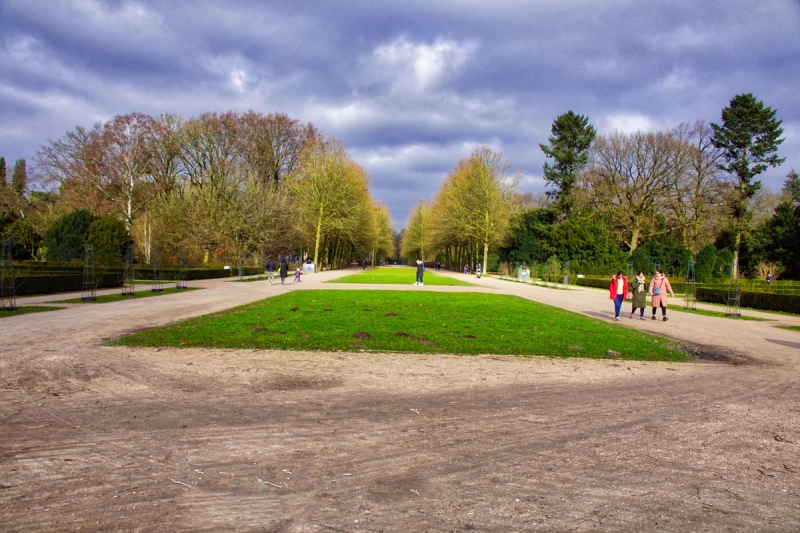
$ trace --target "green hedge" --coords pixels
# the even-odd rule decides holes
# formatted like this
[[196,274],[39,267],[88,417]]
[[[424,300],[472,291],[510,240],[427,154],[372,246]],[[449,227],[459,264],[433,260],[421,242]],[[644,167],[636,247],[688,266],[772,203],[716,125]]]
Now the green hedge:
[[[741,291],[740,296],[740,306],[750,308],[771,311],[776,311],[800,314],[800,295],[767,293],[768,292],[759,292]],[[728,289],[724,289],[701,287],[697,287],[696,295],[698,301],[727,305],[728,293]]]
[[[18,276],[15,278],[16,296],[24,296],[40,294],[48,294],[64,292],[78,292],[83,290],[83,274],[68,274],[66,275],[28,276]],[[122,283],[122,276],[115,274],[97,274],[98,289],[121,287]]]
[[591,287],[595,288],[608,289],[610,285],[611,280],[610,276],[609,278],[583,277],[585,278],[577,278],[575,284],[579,286]]

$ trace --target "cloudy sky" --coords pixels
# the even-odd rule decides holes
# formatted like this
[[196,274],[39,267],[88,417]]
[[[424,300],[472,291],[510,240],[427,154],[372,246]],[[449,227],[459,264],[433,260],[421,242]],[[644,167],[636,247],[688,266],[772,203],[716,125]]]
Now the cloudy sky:
[[18,157],[31,161],[37,148],[75,128],[135,111],[155,115],[170,112],[189,118],[207,111],[278,111],[318,127],[324,135],[342,138],[353,158],[371,174],[374,197],[388,204],[400,228],[412,206],[421,198],[430,199],[455,163],[483,144],[503,151],[513,164],[526,172],[523,191],[543,192],[541,142],[546,142],[554,118],[570,109],[588,116],[599,132],[667,129],[697,118],[719,123],[721,110],[735,94],[751,92],[779,113],[787,138],[780,150],[787,163],[762,177],[765,184],[777,191],[791,168],[800,169],[800,1],[796,0],[448,0],[271,0],[0,0],[0,153],[11,165]]

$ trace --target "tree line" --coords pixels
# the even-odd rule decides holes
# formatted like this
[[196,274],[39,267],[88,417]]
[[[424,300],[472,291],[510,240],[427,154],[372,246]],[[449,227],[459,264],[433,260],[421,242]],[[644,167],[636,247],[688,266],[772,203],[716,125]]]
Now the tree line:
[[746,275],[800,277],[800,218],[797,175],[792,169],[781,194],[772,194],[757,178],[762,172],[785,161],[776,154],[784,133],[775,111],[749,93],[735,96],[721,112],[721,123],[683,123],[668,131],[598,134],[587,117],[569,111],[554,119],[548,143],[539,145],[547,160],[542,169],[547,188],[545,195],[524,195],[517,192],[520,175],[500,153],[483,147],[456,165],[431,201],[421,200],[413,210],[403,234],[402,254],[410,259],[436,260],[459,270],[461,261],[493,267],[498,260],[530,264],[556,260],[571,261],[588,273],[620,269],[630,261],[642,266],[653,264],[653,257],[676,272],[686,272],[688,260],[701,258],[708,275],[726,276],[739,267]]
[[[53,231],[64,229],[64,218],[79,211],[120,221],[141,262],[150,263],[155,247],[166,261],[175,261],[181,252],[194,264],[245,261],[250,264],[268,257],[297,256],[306,251],[316,264],[338,267],[356,258],[370,257],[376,262],[393,253],[393,232],[390,212],[385,204],[376,201],[369,192],[369,175],[352,160],[341,141],[323,137],[312,124],[304,124],[282,113],[264,114],[253,112],[206,113],[187,120],[169,114],[156,117],[137,113],[118,116],[88,128],[79,126],[55,140],[50,140],[36,152],[30,183],[0,181],[2,217],[0,231],[23,248],[15,254],[39,260],[50,259],[68,260],[53,243]],[[88,217],[72,215],[69,220],[88,222]]]

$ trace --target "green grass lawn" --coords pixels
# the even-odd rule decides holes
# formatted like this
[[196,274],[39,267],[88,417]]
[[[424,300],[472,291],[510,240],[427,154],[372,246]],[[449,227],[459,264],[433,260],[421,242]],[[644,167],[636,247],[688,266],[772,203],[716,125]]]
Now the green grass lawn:
[[800,326],[775,326],[781,329],[791,330],[792,331],[796,331],[800,332]]
[[[404,284],[413,285],[416,279],[416,269],[411,267],[377,267],[379,268],[370,269],[356,273],[334,280],[328,281],[328,283],[349,283],[372,284]],[[434,286],[473,286],[475,285],[463,280],[438,275],[433,271],[426,270],[423,277],[423,281],[425,285]]]
[[[121,338],[114,345],[250,348],[271,349],[479,354],[537,355],[564,357],[606,358],[617,357],[634,360],[683,361],[688,359],[674,341],[513,296],[470,293],[452,293],[351,290],[292,292],[226,311],[189,320],[179,324],[140,332]],[[607,353],[608,349],[621,354]]]
[[58,301],[58,303],[107,303],[133,299],[145,298],[150,297],[177,293],[195,290],[200,290],[200,288],[196,288],[178,289],[174,287],[169,288],[164,288],[162,292],[154,292],[150,289],[135,291],[133,295],[124,296],[119,293],[114,294],[98,295],[94,301],[84,301],[79,298]]
[[[772,321],[769,319],[740,314],[739,317],[728,316],[722,311],[715,311],[702,309],[698,308],[693,310],[684,308],[682,302],[679,306],[669,306],[668,311],[673,311],[683,312],[707,316],[737,320],[760,321]],[[646,311],[646,316],[650,316],[647,313]]]
[[6,310],[0,310],[0,318],[31,313],[35,313],[56,310],[64,309],[64,307],[50,306],[22,306],[10,311]]

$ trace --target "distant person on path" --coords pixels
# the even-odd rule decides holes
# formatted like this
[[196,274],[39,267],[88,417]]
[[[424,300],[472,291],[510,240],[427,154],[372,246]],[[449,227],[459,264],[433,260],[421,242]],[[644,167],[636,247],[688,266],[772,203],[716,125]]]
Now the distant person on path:
[[627,299],[628,289],[628,280],[622,273],[622,271],[618,271],[615,276],[613,276],[609,287],[610,293],[610,299],[614,300],[615,312],[615,320],[619,321],[619,317],[623,300]]
[[416,262],[417,266],[416,275],[416,280],[415,285],[424,285],[423,280],[424,269],[424,265],[422,261],[421,260],[417,260]]
[[274,278],[276,265],[273,259],[270,258],[267,262],[266,264],[266,268],[268,275],[269,285],[272,285]]
[[301,280],[301,271],[299,267],[297,269],[296,267],[295,273],[294,282],[300,282]]
[[630,317],[632,319],[637,309],[640,309],[640,319],[645,320],[644,316],[646,305],[646,300],[648,292],[644,271],[640,270],[635,278],[631,281],[632,301],[632,307]]
[[283,285],[285,282],[285,280],[288,275],[288,264],[284,258],[281,262],[280,268],[280,272],[281,284]]
[[464,267],[464,274],[467,275],[468,275],[470,271],[469,266],[469,264],[465,264]]
[[482,272],[482,265],[483,264],[479,263],[476,268],[476,274],[477,278],[481,278]]
[[365,258],[362,262],[362,270],[366,270],[367,265],[367,261]]
[[651,296],[652,310],[652,320],[656,320],[656,316],[657,308],[660,307],[662,312],[663,321],[668,321],[666,314],[667,310],[667,292],[673,297],[675,296],[672,288],[668,280],[661,269],[658,269],[654,278],[651,280],[649,292]]

